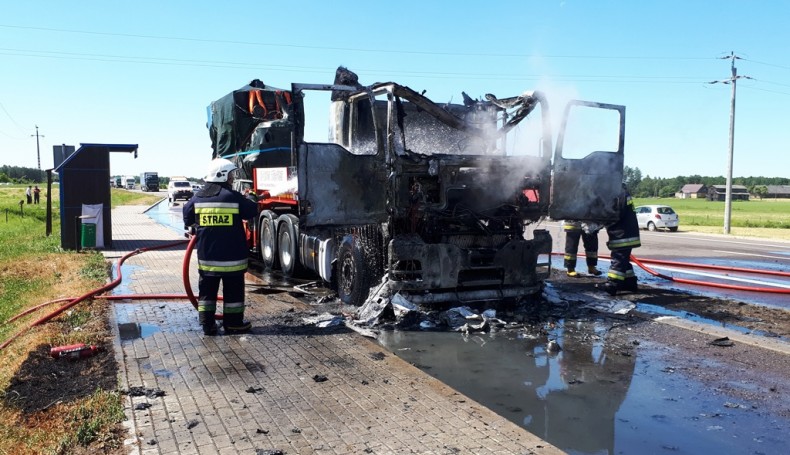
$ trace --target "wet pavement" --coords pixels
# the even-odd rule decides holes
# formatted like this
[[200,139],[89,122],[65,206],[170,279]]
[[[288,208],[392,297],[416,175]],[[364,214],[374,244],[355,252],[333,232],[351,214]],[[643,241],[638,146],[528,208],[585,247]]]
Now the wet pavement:
[[[379,345],[343,325],[317,325],[315,310],[289,294],[256,292],[261,287],[249,286],[245,316],[253,322],[253,331],[245,335],[207,337],[202,334],[194,308],[183,300],[156,300],[146,295],[183,292],[181,269],[185,245],[131,256],[128,261],[130,275],[124,279],[123,295],[136,294],[128,299],[114,301],[111,319],[122,388],[127,391],[124,402],[129,438],[125,443],[129,451],[140,454],[227,454],[246,453],[328,454],[459,453],[492,454],[559,454],[560,450],[389,353]],[[143,247],[172,242],[180,237],[179,231],[167,228],[145,216],[141,207],[127,207],[113,209],[113,250],[102,252],[111,259]],[[193,266],[189,278],[194,289],[198,274]]]
[[[790,404],[785,384],[790,370],[787,354],[769,352],[738,341],[737,350],[709,345],[713,336],[651,322],[654,316],[674,316],[748,337],[764,333],[637,301],[636,310],[646,318],[593,315],[576,319],[559,316],[561,309],[550,310],[554,316],[517,328],[477,334],[430,331],[382,331],[377,341],[392,353],[528,431],[569,453],[677,453],[764,454],[783,453],[790,442]],[[261,290],[284,291],[297,283],[259,272]],[[640,282],[655,286],[668,286],[666,281],[639,270]],[[721,297],[723,293],[696,286],[674,286],[683,290]],[[163,218],[179,221],[168,207]],[[553,259],[554,268],[561,268],[561,260]],[[305,303],[316,300],[308,296],[302,296]],[[601,261],[604,271],[609,262]],[[754,363],[756,368],[743,368]]]
[[[532,327],[522,330],[470,335],[450,332],[383,332],[379,339],[392,352],[436,378],[569,453],[600,454],[662,453],[773,454],[783,453],[789,441],[790,420],[788,414],[778,415],[766,411],[763,406],[723,390],[712,390],[710,383],[690,375],[680,364],[672,347],[651,341],[638,325],[615,322],[560,320],[552,327]],[[694,360],[711,369],[728,368],[717,364],[722,360],[706,359],[695,355]],[[745,388],[761,389],[745,378],[733,381]],[[556,340],[562,349],[552,353],[548,346],[549,340]]]

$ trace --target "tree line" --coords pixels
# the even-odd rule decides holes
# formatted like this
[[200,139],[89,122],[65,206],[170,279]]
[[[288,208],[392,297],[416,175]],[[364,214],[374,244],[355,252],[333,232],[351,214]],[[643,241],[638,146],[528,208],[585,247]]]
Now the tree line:
[[[671,178],[653,178],[648,175],[643,177],[640,169],[624,166],[624,182],[632,196],[641,198],[658,197],[672,197],[686,184],[726,185],[726,176],[708,177],[698,175],[684,176],[679,176]],[[733,177],[732,184],[745,186],[753,194],[760,194],[766,185],[790,185],[790,178],[766,177]]]
[[17,166],[2,165],[0,168],[0,183],[18,183],[22,184],[29,183],[42,183],[46,178],[46,173],[36,168],[23,167]]

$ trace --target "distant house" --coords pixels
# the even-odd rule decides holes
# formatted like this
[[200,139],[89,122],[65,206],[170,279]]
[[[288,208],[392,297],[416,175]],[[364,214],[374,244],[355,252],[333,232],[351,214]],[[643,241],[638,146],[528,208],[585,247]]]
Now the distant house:
[[675,197],[680,199],[695,198],[703,198],[707,197],[708,193],[708,189],[706,185],[702,184],[686,184],[681,188],[679,192],[675,193]]
[[766,185],[767,191],[765,198],[790,198],[790,185]]
[[[707,199],[710,201],[726,201],[726,185],[713,185],[708,188]],[[741,185],[732,185],[732,189],[731,200],[749,200],[750,195],[747,188]]]

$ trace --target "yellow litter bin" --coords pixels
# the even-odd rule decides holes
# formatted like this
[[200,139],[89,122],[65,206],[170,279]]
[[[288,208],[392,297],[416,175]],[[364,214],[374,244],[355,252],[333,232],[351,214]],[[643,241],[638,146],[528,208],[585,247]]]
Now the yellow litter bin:
[[96,244],[96,223],[82,223],[81,228],[81,248],[95,248]]

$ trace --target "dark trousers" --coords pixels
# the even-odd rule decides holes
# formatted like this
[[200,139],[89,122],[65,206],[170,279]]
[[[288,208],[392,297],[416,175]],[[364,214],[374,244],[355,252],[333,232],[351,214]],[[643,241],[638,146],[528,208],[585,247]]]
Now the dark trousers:
[[240,273],[218,276],[205,274],[199,270],[199,316],[201,325],[213,325],[219,287],[221,281],[223,288],[223,326],[227,329],[242,326],[243,322],[245,306],[245,289],[244,274]]
[[607,276],[608,280],[620,285],[629,282],[636,282],[636,277],[631,264],[630,259],[632,248],[623,248],[621,249],[616,249],[611,251],[611,264]]
[[39,204],[40,200],[40,197],[38,193],[34,193],[33,196],[33,200],[34,204]]
[[27,204],[31,204],[32,202],[32,196],[30,195],[26,195],[26,200]]
[[567,270],[571,270],[575,269],[577,261],[577,255],[580,239],[582,240],[586,257],[586,263],[588,267],[593,267],[597,266],[598,256],[597,257],[598,245],[598,237],[597,233],[593,234],[587,234],[580,230],[570,230],[566,231],[564,262],[564,266]]

